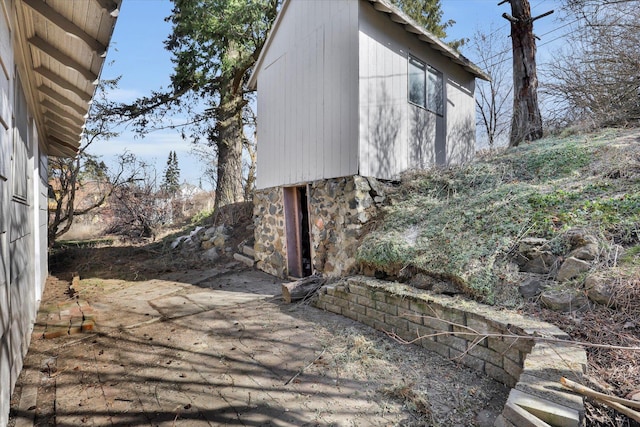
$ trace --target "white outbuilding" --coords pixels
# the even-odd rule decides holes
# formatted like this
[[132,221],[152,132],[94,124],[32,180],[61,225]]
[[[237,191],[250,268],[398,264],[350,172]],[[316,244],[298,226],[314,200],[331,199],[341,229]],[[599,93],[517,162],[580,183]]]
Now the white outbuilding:
[[372,203],[360,199],[366,193],[377,199],[374,180],[396,180],[406,170],[463,163],[472,159],[475,148],[475,79],[489,80],[489,76],[459,53],[421,27],[387,0],[285,0],[248,84],[258,90],[257,173],[255,206],[256,226],[256,255],[259,268],[279,276],[302,276],[318,272],[343,275],[354,265],[334,258],[353,258],[351,241],[358,238],[356,230],[370,214],[361,214]]

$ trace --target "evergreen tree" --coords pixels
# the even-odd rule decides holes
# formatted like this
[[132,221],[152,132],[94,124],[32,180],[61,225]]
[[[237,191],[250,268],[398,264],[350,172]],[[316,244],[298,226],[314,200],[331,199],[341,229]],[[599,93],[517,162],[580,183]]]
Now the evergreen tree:
[[167,165],[164,172],[164,178],[162,186],[163,191],[173,196],[179,190],[180,184],[180,172],[178,162],[177,155],[175,151],[170,151],[167,162]]
[[[443,12],[441,8],[441,4],[440,0],[393,0],[391,1],[405,13],[428,31],[437,37],[444,40],[447,36],[446,29],[456,23],[452,20],[442,21]],[[461,39],[448,42],[451,47],[457,50],[466,42],[466,39]]]
[[[174,70],[171,76],[171,85],[168,92],[157,91],[131,105],[124,105],[117,113],[127,118],[135,120],[134,127],[141,133],[162,122],[168,112],[177,112],[189,117],[190,127],[183,131],[183,135],[190,134],[195,143],[204,138],[209,146],[215,147],[217,162],[215,209],[228,204],[243,201],[243,173],[242,154],[245,142],[243,113],[249,107],[251,92],[246,86],[253,66],[258,57],[266,39],[268,30],[275,19],[281,0],[172,0],[174,6],[171,15],[165,19],[172,25],[172,32],[164,45],[172,55]],[[204,112],[197,107],[204,104]]]

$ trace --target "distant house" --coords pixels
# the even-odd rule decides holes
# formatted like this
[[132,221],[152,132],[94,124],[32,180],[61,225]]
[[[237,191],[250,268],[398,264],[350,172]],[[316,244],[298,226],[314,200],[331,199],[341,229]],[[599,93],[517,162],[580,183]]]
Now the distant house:
[[465,162],[473,158],[475,143],[475,78],[490,79],[482,70],[418,25],[387,0],[285,0],[250,80],[250,85],[258,90],[258,153],[257,191],[255,202],[257,259],[259,268],[279,276],[302,276],[317,272],[336,274],[348,271],[352,264],[340,260],[346,257],[352,259],[359,228],[371,213],[367,211],[377,196],[375,180],[395,180],[403,171]]
[[10,397],[23,364],[48,270],[47,259],[47,156],[74,156],[77,150],[86,113],[104,62],[104,56],[113,31],[120,0],[76,0],[72,1],[4,0],[0,2],[0,425],[7,425]]

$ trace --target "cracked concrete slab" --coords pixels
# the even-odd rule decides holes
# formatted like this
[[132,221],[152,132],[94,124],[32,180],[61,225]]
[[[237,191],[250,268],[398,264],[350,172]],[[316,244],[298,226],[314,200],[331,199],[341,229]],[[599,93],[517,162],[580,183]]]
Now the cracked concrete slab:
[[[197,286],[181,281],[177,273],[167,280],[105,284],[96,279],[79,281],[77,294],[95,309],[97,330],[92,333],[46,340],[33,340],[26,363],[25,378],[34,384],[49,380],[53,385],[54,402],[37,401],[35,419],[39,423],[38,407],[55,407],[55,422],[59,425],[245,426],[250,425],[306,426],[317,425],[418,426],[428,422],[425,417],[407,409],[407,402],[396,393],[384,391],[425,379],[438,381],[445,362],[451,364],[448,370],[457,374],[467,371],[419,348],[399,348],[392,364],[386,361],[386,352],[396,347],[382,334],[348,319],[304,305],[285,305],[274,295],[280,292],[280,283],[265,274],[246,270],[214,277],[213,272],[189,272],[188,276]],[[56,372],[43,372],[38,368],[40,357],[55,357]],[[467,387],[478,378],[474,372],[453,382]],[[384,352],[368,347],[374,342],[389,349]],[[17,413],[17,417],[28,419],[29,408]],[[425,389],[446,391],[446,387],[430,385]],[[494,410],[497,417],[502,405],[499,398]],[[28,384],[20,384],[27,399]],[[480,401],[476,391],[469,399]],[[484,410],[489,400],[478,403]],[[457,390],[455,399],[462,398]]]

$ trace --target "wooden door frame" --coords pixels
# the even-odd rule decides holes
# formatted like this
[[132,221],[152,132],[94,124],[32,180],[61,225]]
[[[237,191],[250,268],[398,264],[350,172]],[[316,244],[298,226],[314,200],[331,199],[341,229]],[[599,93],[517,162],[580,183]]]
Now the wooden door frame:
[[[284,212],[285,218],[285,227],[287,262],[287,271],[289,276],[296,277],[304,277],[305,273],[303,263],[303,240],[302,201],[300,189],[304,189],[308,196],[308,185],[299,186],[283,187]],[[307,206],[305,207],[308,215],[309,209],[307,196]],[[310,237],[310,230],[307,231]]]

